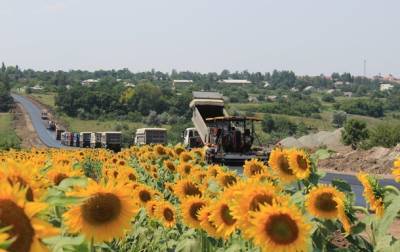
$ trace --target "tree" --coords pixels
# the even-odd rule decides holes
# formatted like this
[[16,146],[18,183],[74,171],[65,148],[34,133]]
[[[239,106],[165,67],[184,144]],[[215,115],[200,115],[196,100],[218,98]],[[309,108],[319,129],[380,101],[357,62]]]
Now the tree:
[[334,127],[338,128],[343,127],[343,126],[347,119],[347,113],[343,111],[335,111],[333,114],[332,119],[332,123]]
[[10,94],[9,89],[3,84],[5,83],[0,82],[0,112],[7,112],[12,108],[13,104],[13,99]]
[[351,145],[352,149],[356,149],[363,140],[367,139],[369,135],[366,123],[358,120],[353,119],[349,119],[346,123],[344,127],[344,130],[342,130],[342,140],[345,145]]
[[335,102],[335,99],[333,95],[331,94],[324,94],[321,99],[322,101],[331,103]]
[[262,122],[261,123],[262,130],[267,133],[271,133],[275,128],[274,120],[271,115],[267,114],[265,114],[265,115]]

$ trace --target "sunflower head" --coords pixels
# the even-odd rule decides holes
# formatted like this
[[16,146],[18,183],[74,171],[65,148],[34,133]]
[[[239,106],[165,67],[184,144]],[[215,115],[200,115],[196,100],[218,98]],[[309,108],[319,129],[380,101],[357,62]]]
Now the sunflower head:
[[363,194],[366,200],[369,204],[372,210],[376,212],[376,213],[379,217],[383,216],[384,210],[384,191],[383,187],[381,187],[377,179],[365,173],[361,172],[360,173],[356,175],[358,179],[363,186],[364,190]]
[[165,227],[170,228],[174,227],[176,223],[176,212],[175,208],[172,204],[167,201],[161,201],[157,206],[157,207],[155,211],[155,215],[156,217]]
[[253,225],[250,229],[249,232],[254,239],[254,243],[259,246],[265,251],[275,251],[279,252],[290,251],[309,251],[309,242],[311,226],[307,224],[297,207],[283,204],[277,204],[273,203],[272,205],[262,205],[259,212],[253,212],[251,221]]
[[302,150],[293,149],[288,152],[288,157],[289,165],[291,169],[295,174],[298,179],[306,179],[310,176],[311,172],[311,163],[309,158],[307,154]]
[[272,151],[269,158],[269,165],[278,175],[282,182],[289,183],[296,181],[296,177],[293,171],[290,167],[288,159],[288,151],[277,148],[273,150]]
[[187,197],[193,196],[197,196],[201,197],[203,194],[203,193],[200,186],[196,183],[189,179],[181,179],[176,182],[174,186],[173,191],[180,200],[181,198],[181,200]]
[[232,207],[230,203],[232,201],[226,197],[222,197],[217,200],[210,205],[211,209],[211,213],[208,219],[213,223],[214,223],[217,228],[217,234],[224,238],[224,239],[228,239],[233,232],[235,231],[238,226],[238,222],[236,218],[232,214]]
[[189,153],[191,152],[184,151],[182,152],[181,152],[179,156],[180,162],[184,163],[189,162],[193,160],[193,156]]
[[208,201],[206,199],[198,197],[195,197],[191,196],[193,197],[188,197],[182,201],[181,206],[182,217],[185,224],[190,227],[195,228],[199,228],[200,226],[200,221],[199,214],[200,210],[208,205]]
[[160,156],[163,156],[167,154],[167,152],[164,146],[157,144],[159,145],[155,145],[153,149],[154,149],[155,153]]
[[238,182],[240,180],[234,172],[227,171],[229,172],[222,172],[217,175],[217,180],[222,187],[226,188],[232,186]]
[[248,177],[251,177],[258,174],[264,173],[267,169],[263,162],[255,159],[250,159],[252,160],[246,160],[244,165],[243,168],[244,175]]
[[163,163],[164,165],[169,171],[173,172],[177,171],[176,170],[175,164],[171,161],[169,160],[165,160]]
[[82,197],[84,199],[79,204],[72,207],[64,214],[65,223],[71,233],[83,233],[88,240],[93,239],[96,241],[109,241],[114,238],[118,238],[124,236],[124,230],[129,228],[131,219],[139,211],[130,194],[130,190],[124,184],[108,183],[97,183],[90,181],[87,188],[74,192],[68,194],[72,196]]
[[204,207],[199,210],[198,217],[200,221],[200,226],[206,233],[207,231],[208,236],[216,238],[220,238],[220,236],[218,234],[216,225],[211,221],[209,220],[211,213],[211,209],[208,205],[207,207]]
[[337,201],[336,199],[341,199],[343,202],[345,199],[345,195],[334,187],[327,185],[319,185],[319,186],[312,188],[308,195],[307,195],[305,204],[309,212],[314,216],[318,218],[329,219],[333,219],[338,218],[339,211]]

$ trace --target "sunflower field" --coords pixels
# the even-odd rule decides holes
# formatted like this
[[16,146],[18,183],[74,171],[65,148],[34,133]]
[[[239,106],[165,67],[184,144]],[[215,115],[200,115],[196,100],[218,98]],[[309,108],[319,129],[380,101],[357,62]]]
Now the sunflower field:
[[[131,147],[115,154],[102,149],[78,150],[37,149],[0,152],[0,251],[32,252],[45,251],[252,251],[400,251],[400,240],[388,231],[392,223],[397,220],[400,208],[400,194],[397,188],[392,186],[381,186],[378,179],[362,172],[357,176],[363,187],[366,206],[356,206],[352,188],[343,180],[334,180],[329,184],[320,182],[325,174],[317,169],[318,155],[295,149],[274,149],[269,158],[268,164],[255,160],[246,161],[242,169],[234,169],[217,165],[207,165],[204,160],[204,149],[185,150],[182,146],[155,146]],[[393,175],[400,181],[400,161],[395,161]]]

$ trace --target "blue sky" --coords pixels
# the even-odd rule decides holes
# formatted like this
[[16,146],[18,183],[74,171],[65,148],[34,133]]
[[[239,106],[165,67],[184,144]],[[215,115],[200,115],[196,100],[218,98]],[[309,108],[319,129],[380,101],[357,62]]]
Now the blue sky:
[[126,67],[135,72],[154,68],[166,72],[172,69],[207,72],[228,69],[232,71],[243,70],[267,72],[276,69],[292,70],[299,74],[315,74],[347,71],[360,76],[363,71],[363,59],[367,60],[367,75],[392,73],[400,77],[400,18],[398,14],[400,7],[400,0],[337,0],[333,1],[313,0],[247,0],[141,0],[0,0],[0,60],[10,64],[18,64],[23,68],[54,70],[85,69],[89,70],[119,68]]

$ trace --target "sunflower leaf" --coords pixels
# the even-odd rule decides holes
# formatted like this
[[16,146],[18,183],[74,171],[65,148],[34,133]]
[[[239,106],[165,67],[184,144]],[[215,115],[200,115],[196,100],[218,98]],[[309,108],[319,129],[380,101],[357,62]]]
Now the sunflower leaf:
[[352,188],[351,187],[345,180],[339,179],[333,179],[331,182],[333,186],[334,186],[341,191],[347,193],[352,192]]

